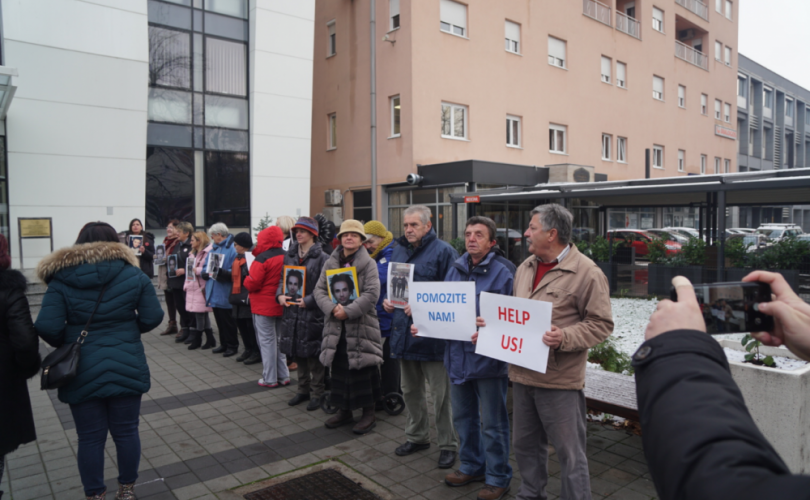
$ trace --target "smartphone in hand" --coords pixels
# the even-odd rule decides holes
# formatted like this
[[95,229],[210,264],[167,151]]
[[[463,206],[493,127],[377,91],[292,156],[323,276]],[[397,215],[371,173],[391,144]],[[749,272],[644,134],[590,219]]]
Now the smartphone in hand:
[[[762,331],[772,331],[774,326],[772,317],[760,312],[757,307],[760,302],[771,302],[771,289],[768,284],[759,282],[719,282],[710,284],[697,284],[693,285],[698,302],[701,308],[708,333],[713,334],[744,333]],[[671,290],[671,300],[677,301],[677,294],[673,286]]]

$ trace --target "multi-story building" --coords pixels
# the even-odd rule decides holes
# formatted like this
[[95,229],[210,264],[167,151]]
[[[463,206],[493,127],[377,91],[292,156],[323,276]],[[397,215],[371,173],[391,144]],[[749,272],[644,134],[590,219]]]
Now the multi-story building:
[[[0,227],[9,240],[17,266],[18,222],[27,218],[52,218],[54,247],[70,245],[85,222],[103,219],[121,231],[136,217],[159,236],[169,219],[180,218],[202,227],[221,220],[236,228],[249,228],[265,215],[306,214],[309,206],[309,180],[314,0],[283,2],[236,0],[129,0],[122,2],[66,0],[2,1],[2,61],[17,88],[2,130]],[[25,267],[30,267],[49,250],[49,240],[24,240]],[[0,92],[8,76],[0,67]]]
[[[499,164],[532,166],[577,165],[613,180],[644,178],[647,150],[651,159],[650,178],[736,171],[736,132],[735,79],[737,75],[738,2],[730,0],[713,0],[710,6],[695,0],[627,0],[559,2],[467,0],[374,0],[374,19],[369,1],[339,2],[316,0],[312,146],[311,211],[321,211],[327,189],[345,193],[344,216],[387,220],[396,234],[401,207],[414,202],[434,206],[436,219],[444,218],[449,192],[471,190],[469,179],[445,179],[442,186],[407,186],[403,181],[420,166],[473,161],[487,162],[496,172]],[[378,203],[371,214],[371,191],[374,180]],[[487,187],[508,184],[507,180],[487,182]]]
[[[739,142],[738,163],[740,171],[751,171],[810,167],[810,91],[740,54],[738,59],[737,112],[737,128],[739,132]],[[765,222],[788,222],[802,225],[806,232],[810,232],[810,206],[763,206],[759,207],[741,208],[739,214],[739,223],[747,227],[755,227]]]

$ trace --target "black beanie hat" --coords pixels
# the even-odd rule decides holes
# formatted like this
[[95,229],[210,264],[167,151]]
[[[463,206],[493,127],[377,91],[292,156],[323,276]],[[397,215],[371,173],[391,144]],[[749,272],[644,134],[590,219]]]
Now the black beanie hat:
[[234,242],[239,245],[247,249],[251,249],[253,246],[253,242],[251,237],[249,233],[245,232],[241,232],[234,237]]

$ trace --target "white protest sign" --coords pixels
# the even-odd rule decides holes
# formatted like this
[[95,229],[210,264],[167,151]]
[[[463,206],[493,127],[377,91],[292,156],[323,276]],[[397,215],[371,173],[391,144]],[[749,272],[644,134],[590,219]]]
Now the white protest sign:
[[488,326],[480,328],[475,353],[503,361],[542,373],[546,372],[549,353],[549,348],[542,340],[544,334],[551,329],[552,303],[482,292],[480,296],[480,314]]
[[418,330],[418,336],[451,340],[470,341],[475,330],[476,310],[475,282],[411,282],[410,287],[410,304],[414,324]]

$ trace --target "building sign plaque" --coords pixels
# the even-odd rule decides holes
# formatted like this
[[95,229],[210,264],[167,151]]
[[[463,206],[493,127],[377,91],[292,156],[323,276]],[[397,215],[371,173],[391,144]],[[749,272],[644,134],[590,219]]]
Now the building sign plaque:
[[737,131],[720,125],[715,125],[715,134],[719,136],[734,140],[737,140]]
[[581,183],[591,182],[590,172],[584,168],[579,168],[573,171],[573,176],[574,182]]
[[47,238],[51,237],[51,218],[45,218],[38,219],[32,218],[20,218],[19,223],[20,237],[25,238]]
[[480,196],[475,195],[477,196],[465,196],[464,198],[464,202],[467,203],[480,203]]

